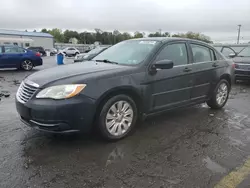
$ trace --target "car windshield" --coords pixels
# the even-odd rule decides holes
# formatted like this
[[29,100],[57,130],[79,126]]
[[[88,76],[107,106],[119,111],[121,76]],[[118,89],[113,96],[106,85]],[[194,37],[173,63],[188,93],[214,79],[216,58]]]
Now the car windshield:
[[100,51],[104,49],[105,48],[99,47],[96,48],[88,52],[87,54],[96,54],[100,52]]
[[98,55],[92,60],[99,60],[97,61],[106,60],[105,62],[116,62],[117,64],[134,65],[141,63],[149,54],[156,45],[158,43],[157,41],[147,40],[127,40],[129,41],[124,41],[117,44],[109,48]]
[[238,53],[238,56],[250,57],[250,46],[247,47],[246,46],[243,50]]

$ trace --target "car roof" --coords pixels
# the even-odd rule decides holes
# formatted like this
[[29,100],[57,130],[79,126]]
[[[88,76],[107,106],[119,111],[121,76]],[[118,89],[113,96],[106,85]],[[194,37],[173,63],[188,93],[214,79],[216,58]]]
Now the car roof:
[[193,42],[202,43],[207,45],[211,45],[209,44],[199,40],[191,39],[187,38],[175,37],[147,37],[149,38],[145,38],[129,39],[131,40],[146,41],[157,41],[162,42],[177,41],[189,41]]

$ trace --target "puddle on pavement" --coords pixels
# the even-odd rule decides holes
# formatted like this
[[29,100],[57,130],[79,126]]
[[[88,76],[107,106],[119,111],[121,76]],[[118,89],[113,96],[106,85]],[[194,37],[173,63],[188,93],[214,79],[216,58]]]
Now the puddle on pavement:
[[217,163],[213,161],[208,157],[207,157],[202,160],[205,164],[208,169],[216,173],[225,173],[226,171],[226,169],[221,166]]
[[245,125],[241,123],[247,118],[248,118],[248,115],[243,114],[239,113],[235,112],[237,113],[232,113],[230,118],[228,119],[228,123],[230,123],[233,128],[240,130],[245,128]]
[[107,161],[106,162],[106,167],[118,161],[123,159],[124,157],[124,153],[122,149],[123,148],[117,147],[109,154]]

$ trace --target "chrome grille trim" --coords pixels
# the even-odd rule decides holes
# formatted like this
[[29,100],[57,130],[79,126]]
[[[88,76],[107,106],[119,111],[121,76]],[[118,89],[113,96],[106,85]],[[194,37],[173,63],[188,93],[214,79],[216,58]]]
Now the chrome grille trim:
[[22,103],[26,103],[34,94],[37,90],[39,86],[38,84],[33,83],[30,81],[23,81],[19,87],[16,95],[18,101]]

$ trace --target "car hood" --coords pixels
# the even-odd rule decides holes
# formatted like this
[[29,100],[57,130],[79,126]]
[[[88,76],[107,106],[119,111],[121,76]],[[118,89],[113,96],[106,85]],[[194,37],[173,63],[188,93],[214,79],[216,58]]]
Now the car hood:
[[236,57],[232,59],[234,60],[233,61],[236,63],[244,63],[242,64],[246,63],[250,63],[250,57]]
[[71,78],[77,76],[84,76],[85,79],[95,76],[92,74],[96,74],[106,72],[112,72],[116,73],[118,69],[127,70],[125,69],[129,69],[132,67],[119,65],[92,61],[87,61],[89,62],[66,65],[61,65],[57,67],[51,68],[44,70],[40,71],[29,76],[26,79],[37,84],[42,88],[44,85],[64,79]]

